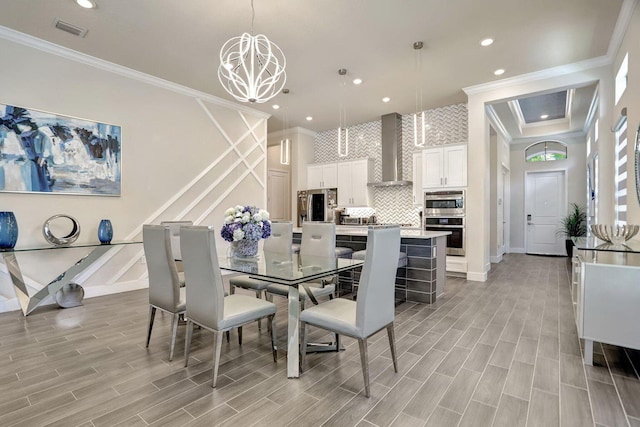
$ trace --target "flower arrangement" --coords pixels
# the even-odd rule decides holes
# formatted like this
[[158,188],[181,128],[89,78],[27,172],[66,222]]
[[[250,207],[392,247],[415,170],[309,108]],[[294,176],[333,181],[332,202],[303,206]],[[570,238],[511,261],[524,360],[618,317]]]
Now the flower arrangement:
[[225,215],[224,224],[221,230],[221,236],[225,241],[232,242],[237,242],[236,254],[243,256],[254,256],[257,252],[257,244],[260,239],[268,238],[271,234],[271,223],[269,220],[269,212],[258,208],[254,206],[238,206],[225,210]]

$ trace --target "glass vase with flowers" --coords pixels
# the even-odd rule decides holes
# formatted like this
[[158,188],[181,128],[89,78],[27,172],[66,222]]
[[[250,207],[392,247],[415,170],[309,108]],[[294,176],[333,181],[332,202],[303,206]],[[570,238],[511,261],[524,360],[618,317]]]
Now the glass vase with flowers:
[[265,210],[260,209],[255,206],[244,206],[238,205],[225,211],[224,225],[221,230],[221,235],[224,240],[232,243],[231,256],[244,258],[251,257],[255,257],[257,254],[259,240],[268,238],[271,234],[271,223],[269,220],[269,213]]

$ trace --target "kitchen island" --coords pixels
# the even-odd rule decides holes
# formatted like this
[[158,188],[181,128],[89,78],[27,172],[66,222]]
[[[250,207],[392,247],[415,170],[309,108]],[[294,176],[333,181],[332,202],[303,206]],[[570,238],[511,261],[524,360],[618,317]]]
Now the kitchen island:
[[[401,246],[400,251],[407,254],[407,265],[397,269],[395,284],[395,297],[397,302],[406,301],[432,304],[443,293],[446,280],[446,237],[451,232],[426,231],[415,228],[401,228]],[[367,233],[367,226],[336,226],[336,246],[351,248],[354,252],[366,249]],[[340,289],[350,291],[352,284],[352,279],[356,288],[359,280],[360,270],[354,272],[354,277],[345,275],[340,276]],[[302,228],[294,228],[293,243],[300,243]]]

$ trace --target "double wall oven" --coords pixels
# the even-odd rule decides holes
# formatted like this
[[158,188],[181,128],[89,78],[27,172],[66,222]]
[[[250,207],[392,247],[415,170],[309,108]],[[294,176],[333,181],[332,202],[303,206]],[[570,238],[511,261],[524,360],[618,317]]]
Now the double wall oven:
[[465,202],[464,198],[465,194],[464,190],[458,190],[456,191],[447,191],[425,192],[425,199],[423,215],[424,217],[424,229],[430,231],[449,231],[453,234],[447,236],[447,246],[446,251],[447,255],[465,256]]

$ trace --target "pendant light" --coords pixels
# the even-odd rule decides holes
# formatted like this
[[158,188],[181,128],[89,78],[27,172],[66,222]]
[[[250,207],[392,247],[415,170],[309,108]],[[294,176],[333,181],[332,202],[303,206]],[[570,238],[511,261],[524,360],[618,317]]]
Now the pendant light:
[[252,17],[251,22],[251,33],[244,33],[240,36],[232,38],[225,43],[220,51],[220,64],[218,68],[218,78],[225,90],[237,100],[241,102],[260,103],[266,102],[278,94],[286,82],[286,75],[285,70],[286,60],[282,51],[276,44],[272,42],[263,34],[253,35],[253,29],[255,14],[253,0],[251,0]]
[[289,89],[284,88],[282,91],[283,95],[285,95],[283,101],[283,138],[280,142],[280,164],[285,165],[290,165],[290,140],[288,137],[289,128],[288,130],[288,104],[286,100],[286,96],[289,92]]
[[414,147],[424,147],[426,142],[425,133],[425,113],[423,109],[422,99],[423,95],[422,60],[422,54],[423,42],[418,41],[413,44],[414,47],[417,65],[416,96],[416,112],[413,116],[414,138]]
[[346,123],[346,109],[344,99],[344,94],[346,87],[346,78],[347,70],[343,68],[338,70],[338,74],[342,77],[341,82],[341,96],[339,114],[338,143],[338,157],[348,157],[348,140],[349,142],[348,129]]

